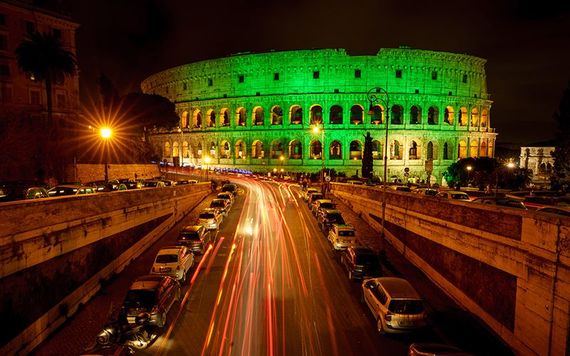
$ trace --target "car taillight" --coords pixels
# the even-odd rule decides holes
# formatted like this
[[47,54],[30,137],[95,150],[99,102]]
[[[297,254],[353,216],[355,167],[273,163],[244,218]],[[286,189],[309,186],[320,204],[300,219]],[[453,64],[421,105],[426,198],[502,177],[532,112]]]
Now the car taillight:
[[392,315],[389,311],[388,313],[386,313],[384,317],[385,321],[391,321]]

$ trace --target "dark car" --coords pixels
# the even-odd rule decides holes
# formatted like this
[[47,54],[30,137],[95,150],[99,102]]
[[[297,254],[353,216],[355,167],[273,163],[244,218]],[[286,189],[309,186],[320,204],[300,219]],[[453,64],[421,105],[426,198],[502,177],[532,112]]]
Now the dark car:
[[118,182],[122,184],[127,188],[125,189],[138,189],[142,188],[142,182],[140,181],[129,179],[119,179]]
[[68,196],[81,195],[96,194],[96,189],[90,186],[72,185],[59,185],[48,190],[48,195],[51,197]]
[[231,183],[227,183],[222,186],[222,192],[229,192],[235,197],[237,194],[237,187],[235,184]]
[[187,246],[192,252],[196,253],[203,254],[207,245],[210,241],[211,237],[210,231],[202,225],[190,225],[182,228],[177,239],[177,243],[183,245]]
[[34,182],[4,182],[0,184],[0,202],[19,200],[34,199],[41,198],[45,198],[49,197],[46,189],[40,183]]
[[168,276],[156,275],[146,275],[137,278],[131,285],[123,303],[120,314],[130,324],[135,324],[136,317],[143,313],[149,313],[149,325],[163,327],[166,325],[167,315],[174,303],[180,300],[181,291],[180,284],[174,279]]
[[348,276],[349,280],[362,279],[372,277],[376,277],[381,275],[381,268],[378,256],[372,249],[362,246],[349,246],[341,255],[340,261],[344,265],[348,272]]
[[477,198],[472,201],[474,203],[490,205],[494,205],[503,207],[507,207],[525,210],[527,210],[526,206],[525,206],[521,200],[505,197],[497,197],[491,196],[493,197],[483,197]]
[[340,211],[335,209],[321,209],[321,210],[317,217],[317,221],[320,227],[323,232],[327,233],[331,226],[334,224],[344,225],[345,223]]

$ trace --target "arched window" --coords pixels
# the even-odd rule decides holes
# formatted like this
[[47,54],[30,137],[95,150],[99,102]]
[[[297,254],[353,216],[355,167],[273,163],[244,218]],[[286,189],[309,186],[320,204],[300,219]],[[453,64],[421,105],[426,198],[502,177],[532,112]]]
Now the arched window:
[[189,158],[189,145],[187,141],[185,141],[184,140],[182,148],[183,146],[182,152],[183,158]]
[[290,112],[290,123],[293,124],[301,124],[302,122],[303,116],[302,109],[301,107],[296,105],[297,106],[292,106]]
[[245,142],[243,140],[239,140],[236,142],[235,149],[235,158],[238,159],[245,159],[247,158],[247,154]]
[[323,122],[322,119],[322,107],[318,105],[314,105],[310,110],[310,124],[313,125],[320,124]]
[[342,147],[340,142],[336,140],[330,144],[330,153],[329,151],[330,159],[333,160],[337,160],[342,159]]
[[480,149],[479,157],[486,157],[487,155],[487,145],[486,140],[482,140],[481,142]]
[[376,105],[372,107],[371,123],[376,125],[385,123],[384,122],[384,110],[381,106],[377,105]]
[[230,126],[230,121],[228,111],[227,109],[222,109],[221,114],[221,126],[225,127]]
[[294,140],[290,142],[289,147],[289,158],[292,159],[301,159],[303,158],[302,151],[302,147],[301,142],[297,140]]
[[189,123],[188,120],[188,113],[189,112],[185,111],[182,113],[181,120],[181,128],[188,128]]
[[449,106],[445,108],[444,115],[444,123],[451,125],[453,125],[454,119],[454,114],[453,107]]
[[310,154],[312,159],[321,159],[322,149],[322,145],[320,141],[318,140],[314,140],[316,141],[312,141],[310,145]]
[[433,160],[434,158],[434,147],[432,142],[430,140],[427,145],[427,149],[426,156],[427,160]]
[[254,115],[253,119],[255,127],[256,126],[263,126],[264,124],[264,116],[263,109],[260,107],[258,107],[254,109]]
[[468,121],[467,110],[465,107],[461,107],[459,112],[459,116],[458,121],[460,126],[466,126]]
[[193,127],[196,128],[201,128],[202,126],[202,116],[200,111],[195,111],[193,118]]
[[479,115],[478,110],[477,108],[473,108],[471,112],[471,127],[478,127],[479,123]]
[[225,159],[231,158],[231,155],[230,146],[229,142],[224,140],[224,141],[221,142],[220,149],[220,158]]
[[201,158],[203,157],[202,144],[200,143],[198,143],[197,148],[197,158]]
[[458,148],[458,158],[463,159],[463,158],[467,158],[467,145],[465,141],[463,140],[462,139],[459,143]]
[[253,142],[252,147],[252,158],[255,158],[260,159],[264,158],[264,147],[262,142],[258,140],[257,140]]
[[398,105],[393,105],[391,111],[391,124],[402,124],[403,117],[403,110],[402,106]]
[[208,126],[209,127],[215,127],[216,123],[216,115],[214,110],[210,110],[208,117],[209,117]]
[[278,106],[274,106],[271,110],[271,124],[274,125],[281,125],[283,120],[283,110]]
[[391,145],[390,159],[393,160],[401,160],[402,158],[402,146],[399,141],[395,140],[394,140]]
[[447,160],[451,159],[452,155],[452,152],[450,151],[451,147],[446,141],[443,146],[443,160]]
[[546,174],[550,175],[551,173],[552,175],[553,169],[553,165],[550,163],[546,163]]
[[172,153],[173,157],[178,157],[180,156],[179,151],[179,143],[175,141],[173,144],[173,151]]
[[362,158],[363,145],[362,144],[359,140],[355,140],[350,143],[350,159],[353,160],[361,160]]
[[281,140],[275,140],[271,142],[270,157],[273,159],[278,159],[280,156],[284,154],[283,147]]
[[246,126],[246,112],[245,108],[239,108],[236,112],[236,116],[237,126]]
[[359,105],[352,105],[351,110],[350,123],[353,124],[358,125],[363,123],[363,108]]
[[343,116],[342,107],[338,105],[335,105],[331,107],[330,112],[330,124],[342,124],[343,122]]
[[171,147],[169,142],[165,142],[164,147],[164,154],[163,156],[167,158],[170,157],[171,157]]
[[[486,128],[488,124],[488,113],[487,109],[485,109],[482,111],[481,118],[481,126],[482,128]],[[490,155],[489,155],[490,157],[492,156]]]
[[428,124],[431,125],[437,125],[438,123],[438,119],[439,113],[437,107],[433,107],[433,106],[428,109]]
[[477,139],[473,139],[473,137],[470,141],[470,157],[475,158],[477,157],[479,146],[478,148],[478,143]]
[[208,146],[208,153],[211,158],[217,158],[217,146],[215,142],[210,142]]
[[418,149],[418,145],[415,141],[411,141],[409,151],[409,159],[411,160],[415,160],[420,159],[420,150]]
[[415,105],[411,107],[410,112],[410,124],[420,124],[421,122],[421,113],[420,109],[416,106]]
[[384,152],[383,151],[383,146],[381,142],[377,140],[373,140],[372,143],[372,152],[373,160],[382,160]]
[[488,147],[487,151],[488,153],[488,157],[494,157],[494,141],[492,140],[491,139],[488,143]]
[[539,166],[539,174],[545,174],[546,172],[546,165],[545,163],[541,163]]

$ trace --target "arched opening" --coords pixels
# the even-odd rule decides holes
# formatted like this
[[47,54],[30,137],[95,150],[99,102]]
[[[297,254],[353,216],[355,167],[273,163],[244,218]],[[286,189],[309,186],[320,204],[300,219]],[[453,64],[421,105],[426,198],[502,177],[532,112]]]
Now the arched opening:
[[228,109],[222,109],[221,114],[221,126],[226,127],[230,126],[230,121],[228,111]]
[[214,142],[210,142],[208,146],[208,153],[211,158],[217,158],[217,144]]
[[302,147],[301,142],[297,140],[294,140],[290,142],[289,147],[289,158],[292,159],[301,159],[303,158],[302,151]]
[[376,140],[373,140],[372,143],[372,152],[373,160],[382,160],[383,158],[384,151],[383,149],[383,145],[380,141]]
[[283,144],[281,140],[274,140],[273,142],[272,140],[270,151],[270,157],[273,159],[278,159],[280,156],[284,154],[283,148]]
[[310,143],[310,154],[312,159],[321,159],[322,151],[322,145],[320,141],[319,140],[315,140]]
[[363,123],[363,116],[364,116],[363,112],[363,108],[359,105],[354,105],[351,107],[350,122],[351,124],[358,125]]
[[172,156],[174,157],[178,157],[180,156],[179,149],[179,143],[175,141],[173,144],[173,149]]
[[184,111],[181,116],[181,128],[188,128],[189,123],[188,116],[188,112],[186,111]]
[[202,144],[200,143],[198,143],[197,148],[197,158],[200,158],[200,160],[203,156]]
[[403,110],[402,106],[398,105],[393,105],[391,111],[391,124],[402,124],[403,114]]
[[264,115],[263,108],[259,107],[256,107],[253,112],[253,117],[254,125],[257,126],[263,126],[264,124]]
[[546,173],[547,175],[551,175],[553,172],[553,165],[550,163],[546,163]]
[[467,158],[467,145],[465,141],[463,140],[461,140],[458,145],[458,158],[460,159]]
[[459,119],[458,117],[459,126],[466,126],[468,121],[467,110],[465,107],[461,107],[459,113]]
[[541,163],[539,166],[539,174],[543,174],[542,175],[546,174],[546,165],[545,163]]
[[411,107],[410,112],[410,124],[420,124],[421,122],[421,110],[418,108],[419,107],[415,105]]
[[475,158],[477,157],[478,151],[478,143],[477,139],[471,139],[470,142],[470,157]]
[[451,145],[446,142],[445,142],[443,146],[443,160],[450,160],[452,156],[451,147]]
[[264,147],[262,141],[258,140],[257,140],[253,142],[252,147],[252,158],[260,159],[264,158]]
[[350,159],[353,160],[361,160],[362,158],[362,153],[363,147],[362,143],[358,140],[355,140],[350,142]]
[[231,154],[230,145],[228,141],[225,140],[221,142],[220,147],[220,158],[225,159],[231,158]]
[[445,108],[444,115],[444,123],[451,125],[453,125],[454,119],[454,114],[453,107],[449,106]]
[[236,112],[236,118],[237,126],[246,126],[246,112],[245,108],[239,108]]
[[195,111],[193,118],[193,127],[196,128],[201,128],[202,126],[202,116],[200,111]]
[[171,146],[169,142],[165,142],[164,147],[164,149],[163,156],[167,158],[171,157]]
[[294,106],[292,106],[290,110],[290,123],[293,124],[301,124],[303,115],[301,106],[296,105]]
[[485,109],[482,111],[481,118],[481,126],[482,128],[486,128],[488,124],[488,113],[487,109]]
[[271,124],[274,125],[281,125],[283,120],[283,110],[278,106],[274,106],[271,110]]
[[315,125],[323,123],[322,118],[322,107],[318,105],[315,105],[311,107],[310,112],[310,123],[311,125]]
[[434,158],[434,146],[432,142],[430,140],[427,145],[427,149],[426,156],[427,160],[433,160]]
[[187,141],[184,141],[183,144],[182,148],[182,152],[183,158],[189,158],[189,145]]
[[420,159],[420,150],[416,141],[412,140],[410,144],[409,151],[409,159],[412,160],[416,160]]
[[487,145],[486,140],[482,140],[481,143],[480,148],[479,157],[486,157],[487,155]]
[[330,108],[330,124],[335,124],[335,125],[344,123],[343,122],[343,116],[342,107],[338,105],[335,105]]
[[478,127],[479,123],[479,115],[478,110],[477,108],[473,108],[471,111],[471,127]]
[[375,125],[383,124],[384,122],[385,117],[384,119],[385,112],[383,108],[379,105],[374,105],[372,108],[371,123]]
[[393,140],[390,149],[390,159],[393,160],[401,160],[402,158],[402,147],[401,143],[397,140]]
[[428,124],[431,125],[437,125],[438,123],[438,114],[439,116],[438,108],[433,106],[428,109]]
[[242,140],[238,140],[235,145],[235,158],[238,159],[246,159],[247,157],[246,146],[244,141]]
[[209,120],[208,121],[208,127],[215,127],[216,123],[216,115],[214,110],[210,110],[208,116]]
[[337,160],[342,159],[342,146],[340,142],[336,140],[334,140],[330,145],[330,153],[329,151],[330,159],[333,160]]

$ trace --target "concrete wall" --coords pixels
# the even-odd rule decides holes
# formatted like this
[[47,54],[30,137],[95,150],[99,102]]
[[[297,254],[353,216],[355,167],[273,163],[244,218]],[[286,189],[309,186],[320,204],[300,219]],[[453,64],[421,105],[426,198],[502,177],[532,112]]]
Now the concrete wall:
[[[122,179],[126,178],[131,179],[135,179],[135,174],[138,179],[148,179],[160,176],[159,166],[151,164],[108,164],[108,175],[109,179]],[[65,177],[65,181],[72,182],[79,182],[84,183],[99,180],[104,180],[105,174],[105,164],[78,164],[76,165],[70,165],[66,167]]]
[[[449,202],[434,198],[388,191],[386,195],[386,218],[387,240],[406,257],[441,287],[461,305],[480,318],[520,355],[569,355],[570,271],[570,219],[528,211],[477,205],[465,202]],[[381,231],[382,189],[344,184],[332,184],[333,194],[347,203],[377,230]]]
[[183,217],[210,192],[210,186],[207,182],[191,185],[143,190],[132,190],[75,197],[65,197],[0,204],[0,320],[0,354],[26,354],[31,350],[74,313],[80,304],[85,303],[97,292],[104,281],[121,270]]

